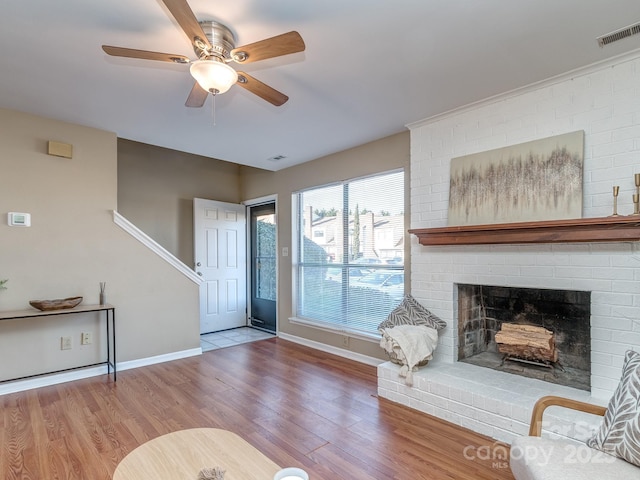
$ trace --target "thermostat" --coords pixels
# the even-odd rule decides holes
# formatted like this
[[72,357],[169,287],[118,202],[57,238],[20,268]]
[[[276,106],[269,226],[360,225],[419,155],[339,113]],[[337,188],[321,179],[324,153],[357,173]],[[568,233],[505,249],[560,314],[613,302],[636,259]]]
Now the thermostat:
[[8,212],[8,226],[18,226],[29,227],[31,223],[30,214],[26,213]]

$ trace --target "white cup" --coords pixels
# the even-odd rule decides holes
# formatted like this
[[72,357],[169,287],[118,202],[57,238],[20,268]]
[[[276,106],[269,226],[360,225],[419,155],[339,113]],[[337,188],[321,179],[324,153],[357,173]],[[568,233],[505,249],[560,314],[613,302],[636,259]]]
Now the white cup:
[[308,474],[303,470],[299,468],[293,467],[288,467],[290,468],[285,468],[279,471],[274,475],[273,480],[309,480]]

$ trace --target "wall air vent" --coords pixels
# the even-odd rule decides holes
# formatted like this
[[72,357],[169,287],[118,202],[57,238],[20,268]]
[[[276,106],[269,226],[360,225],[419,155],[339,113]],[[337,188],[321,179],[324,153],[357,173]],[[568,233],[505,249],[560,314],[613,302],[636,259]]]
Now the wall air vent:
[[604,47],[604,46],[609,44],[640,33],[640,23],[637,23],[602,36],[597,38],[598,43],[600,47]]

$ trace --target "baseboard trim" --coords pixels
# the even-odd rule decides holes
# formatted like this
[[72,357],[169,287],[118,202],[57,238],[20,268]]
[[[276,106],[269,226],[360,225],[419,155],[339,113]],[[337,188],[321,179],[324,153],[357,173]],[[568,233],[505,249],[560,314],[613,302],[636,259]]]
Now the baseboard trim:
[[356,361],[365,364],[373,366],[377,366],[387,361],[378,358],[372,357],[329,345],[318,342],[301,337],[279,332],[278,337],[283,339],[289,341],[332,354]]
[[165,354],[119,363],[118,364],[118,371],[122,371],[166,362],[203,354],[202,353],[202,349],[199,347],[197,348]]
[[[102,366],[92,367],[43,376],[9,382],[5,384],[0,384],[0,396],[58,384],[92,377],[107,374],[107,365],[100,365]],[[126,370],[165,362],[189,357],[202,354],[202,348],[197,348],[129,361],[117,363],[117,368],[118,372]]]
[[[54,374],[0,384],[0,396],[58,384],[92,377],[107,374],[107,366],[93,367]],[[386,361],[383,360],[300,337],[280,332],[277,337],[292,342],[372,366],[377,366]],[[118,372],[190,357],[202,354],[202,348],[197,348],[117,363]]]

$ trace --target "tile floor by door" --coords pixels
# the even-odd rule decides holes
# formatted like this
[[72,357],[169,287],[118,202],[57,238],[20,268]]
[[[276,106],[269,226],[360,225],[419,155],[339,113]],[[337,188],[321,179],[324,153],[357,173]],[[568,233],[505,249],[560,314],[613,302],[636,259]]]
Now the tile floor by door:
[[203,352],[235,345],[274,337],[274,334],[248,327],[241,327],[238,328],[211,333],[201,335],[201,347]]

